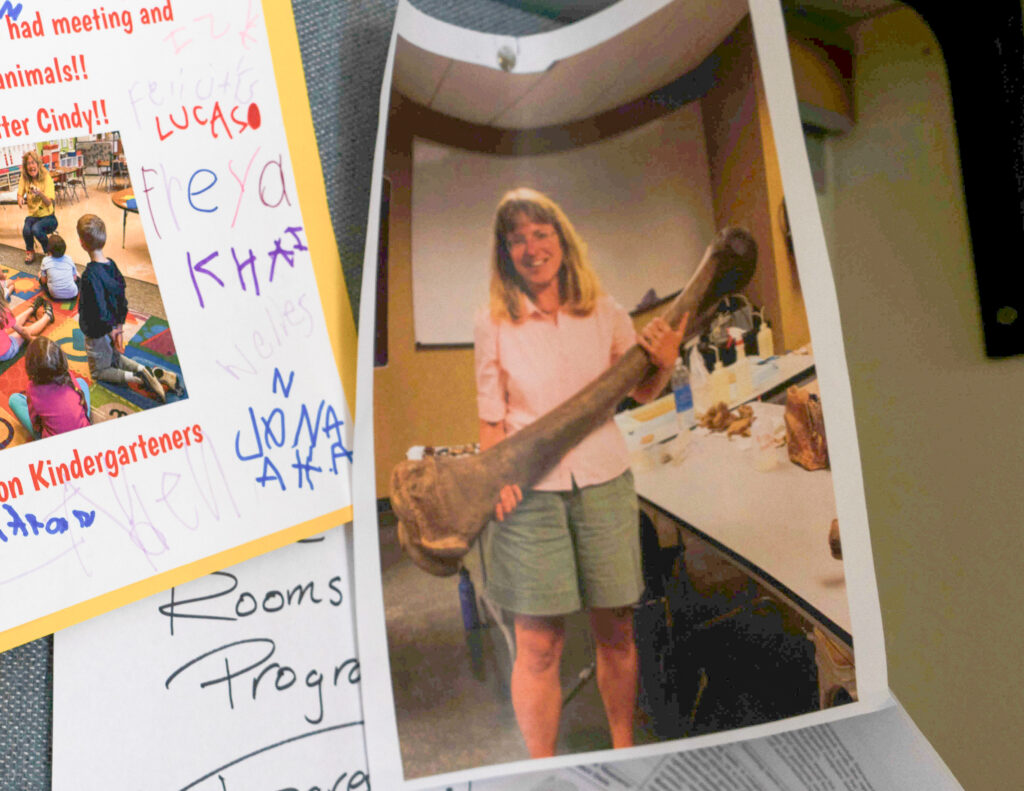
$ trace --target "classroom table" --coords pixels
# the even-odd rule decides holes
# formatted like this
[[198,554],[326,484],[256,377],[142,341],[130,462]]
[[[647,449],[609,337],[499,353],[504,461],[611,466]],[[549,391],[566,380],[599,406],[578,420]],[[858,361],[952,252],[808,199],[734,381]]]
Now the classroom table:
[[[832,556],[828,540],[830,522],[837,516],[831,470],[807,471],[789,461],[785,447],[775,448],[775,467],[762,472],[755,467],[759,449],[753,438],[732,437],[698,428],[691,431],[685,453],[669,462],[674,447],[669,443],[634,454],[634,474],[641,505],[659,528],[659,535],[670,535],[677,526],[697,538],[804,618],[812,627],[808,636],[815,643],[822,706],[831,701],[839,686],[855,697],[851,628],[843,563]],[[753,401],[754,433],[783,424],[784,406]]]
[[[755,391],[748,399],[767,400],[784,391],[792,384],[797,384],[814,374],[814,358],[808,347],[794,352],[766,357],[753,356],[749,358],[752,366]],[[771,371],[762,377],[760,372],[767,367]],[[736,392],[733,385],[731,392]]]
[[[730,384],[727,405],[730,409],[749,401],[770,399],[783,392],[790,386],[810,379],[814,374],[814,359],[809,349],[805,348],[797,351],[766,357],[753,356],[749,358],[752,370],[753,391],[744,395],[738,395],[735,383]],[[676,423],[674,395],[671,393],[640,407],[615,414],[615,421],[626,439],[627,446],[633,449],[640,444],[648,444],[661,441],[676,433]],[[694,409],[682,412],[682,419],[695,422]]]
[[111,200],[114,205],[123,211],[122,235],[122,249],[125,245],[126,227],[127,213],[131,212],[138,214],[138,208],[132,188],[127,188],[115,192],[111,194]]
[[[827,470],[808,471],[789,461],[785,447],[776,448],[776,467],[764,472],[755,469],[755,456],[760,452],[753,438],[728,438],[722,433],[694,429],[682,462],[634,466],[638,495],[661,512],[684,523],[686,527],[798,606],[802,613],[849,644],[851,631],[842,563],[831,556],[827,530],[836,513],[831,471]],[[756,418],[754,428],[781,424],[785,408],[780,405],[756,402],[751,405]]]

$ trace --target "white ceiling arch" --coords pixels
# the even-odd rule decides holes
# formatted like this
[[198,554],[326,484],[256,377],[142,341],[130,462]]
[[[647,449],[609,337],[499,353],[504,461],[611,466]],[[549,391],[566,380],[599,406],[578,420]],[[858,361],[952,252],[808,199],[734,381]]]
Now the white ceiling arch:
[[[566,124],[591,117],[633,101],[697,68],[748,12],[747,0],[624,0],[581,21],[554,31],[516,38],[469,31],[436,20],[414,10],[399,21],[393,72],[393,87],[415,102],[450,117],[486,126],[518,130]],[[516,65],[506,72],[498,66],[498,52],[504,48],[515,53]]]

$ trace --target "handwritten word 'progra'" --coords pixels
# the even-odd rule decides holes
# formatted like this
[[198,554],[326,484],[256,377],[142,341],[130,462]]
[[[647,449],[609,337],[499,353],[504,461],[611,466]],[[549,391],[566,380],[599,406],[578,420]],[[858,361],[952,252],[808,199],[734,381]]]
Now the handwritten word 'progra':
[[[250,426],[246,428],[247,442],[251,442],[247,452],[242,451],[242,430],[236,432],[234,448],[238,459],[244,462],[262,461],[261,471],[255,480],[264,488],[275,483],[283,493],[288,488],[280,471],[282,467],[287,470],[289,466],[296,471],[295,482],[297,488],[315,489],[313,474],[318,476],[328,473],[337,476],[345,473],[345,468],[339,461],[352,462],[352,452],[345,447],[341,429],[344,423],[334,406],[321,399],[315,410],[315,419],[308,403],[295,401],[287,403],[298,406],[290,417],[282,407],[274,407],[267,415],[258,417],[253,407],[247,408]],[[272,391],[287,400],[290,396],[295,374],[290,371],[287,381],[275,367]],[[286,447],[294,453],[294,463],[282,465],[274,461],[272,454]],[[328,442],[320,442],[321,434]]]
[[[235,709],[233,681],[259,669],[254,675],[251,684],[251,699],[255,701],[265,676],[272,674],[270,682],[277,693],[285,692],[295,685],[299,675],[291,666],[269,661],[276,653],[276,642],[270,638],[251,638],[228,643],[198,656],[178,668],[164,681],[167,689],[180,674],[193,667],[208,664],[215,675],[200,682],[200,689],[223,683],[226,687],[229,707]],[[323,695],[324,674],[314,667],[305,674],[304,681],[307,688],[317,690],[317,710],[314,716],[305,715],[305,720],[312,725],[322,721],[324,716]],[[337,687],[342,677],[349,684],[354,685],[360,683],[360,668],[358,659],[351,657],[333,667],[333,686]],[[253,659],[253,649],[262,649],[262,655]]]

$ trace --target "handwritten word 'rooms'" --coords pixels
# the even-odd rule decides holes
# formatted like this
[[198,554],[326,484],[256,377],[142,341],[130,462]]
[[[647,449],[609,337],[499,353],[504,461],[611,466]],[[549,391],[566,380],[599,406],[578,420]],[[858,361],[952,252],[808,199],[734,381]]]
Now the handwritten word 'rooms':
[[315,409],[298,399],[289,400],[295,380],[295,372],[290,372],[286,380],[276,367],[273,376],[272,393],[286,399],[285,407],[277,406],[260,416],[252,406],[247,408],[249,426],[236,431],[234,447],[237,458],[243,462],[258,462],[261,470],[255,479],[262,487],[287,491],[289,487],[281,470],[295,469],[295,474],[288,477],[298,489],[315,489],[315,480],[326,473],[335,476],[347,474],[347,466],[338,462],[352,463],[352,451],[346,448],[342,434],[344,423],[334,406],[321,399]]
[[[135,18],[130,10],[108,11],[103,6],[84,13],[51,17],[49,32],[44,24],[41,11],[37,11],[33,17],[20,19],[21,14],[7,13],[5,19],[8,36],[12,40],[41,38],[48,35],[59,36],[63,35],[118,30],[129,35],[135,30]],[[144,25],[173,21],[174,17],[172,2],[168,0],[163,6],[141,7],[138,11],[138,21]]]

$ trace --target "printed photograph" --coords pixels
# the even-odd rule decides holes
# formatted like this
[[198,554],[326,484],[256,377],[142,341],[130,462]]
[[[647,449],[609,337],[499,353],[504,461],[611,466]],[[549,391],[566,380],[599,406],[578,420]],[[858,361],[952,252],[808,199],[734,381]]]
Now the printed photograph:
[[114,132],[0,147],[0,437],[1,450],[139,412],[188,397],[185,383],[148,249],[120,134]]
[[[386,142],[377,303],[374,431],[380,550],[390,672],[404,775],[407,780],[508,762],[670,741],[783,719],[852,701],[857,697],[852,635],[837,512],[814,355],[761,71],[746,3],[677,1],[602,42],[532,73],[516,73],[508,61],[488,67],[435,53],[398,34]],[[835,97],[848,90],[833,51],[795,34],[792,45],[834,80]]]

